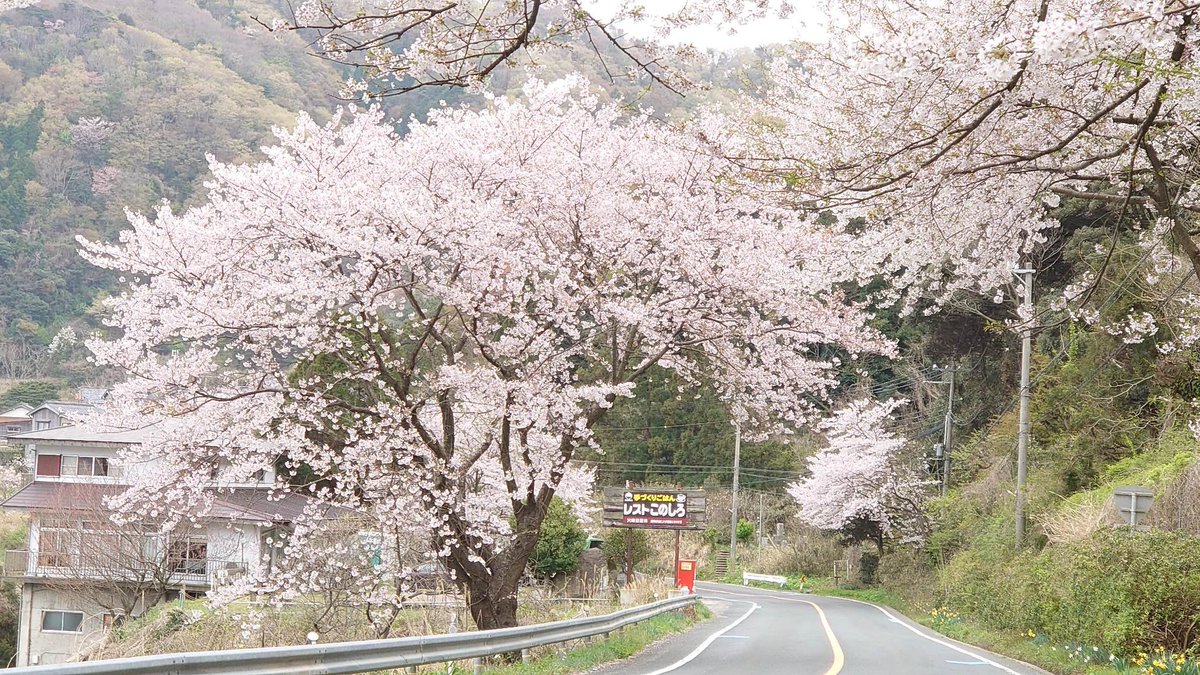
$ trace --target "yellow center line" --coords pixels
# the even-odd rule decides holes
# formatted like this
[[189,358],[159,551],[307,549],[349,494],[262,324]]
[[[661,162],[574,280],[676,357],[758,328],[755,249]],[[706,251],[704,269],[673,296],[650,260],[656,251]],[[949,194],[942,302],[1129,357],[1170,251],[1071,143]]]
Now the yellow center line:
[[821,607],[811,601],[803,600],[795,600],[812,606],[816,611],[823,626],[832,651],[834,658],[830,668],[826,671],[824,675],[837,675],[842,669],[844,665],[844,654],[827,618]]
[[[823,675],[838,675],[844,666],[845,658],[840,645],[824,612],[820,606],[811,601],[795,598],[773,595],[765,595],[765,597],[791,602],[798,602],[810,605],[815,609],[823,627],[833,655],[833,661],[829,669]],[[714,592],[746,597],[764,597],[764,594],[756,594],[740,593],[718,589]]]

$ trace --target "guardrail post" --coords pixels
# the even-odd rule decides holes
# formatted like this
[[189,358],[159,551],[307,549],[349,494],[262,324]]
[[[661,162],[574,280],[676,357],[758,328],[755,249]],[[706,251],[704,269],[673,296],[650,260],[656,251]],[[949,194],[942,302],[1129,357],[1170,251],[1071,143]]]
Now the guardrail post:
[[523,663],[529,660],[530,654],[530,650],[526,648],[520,650],[521,660]]
[[473,675],[481,675],[482,671],[482,658],[477,657],[472,660],[472,671]]

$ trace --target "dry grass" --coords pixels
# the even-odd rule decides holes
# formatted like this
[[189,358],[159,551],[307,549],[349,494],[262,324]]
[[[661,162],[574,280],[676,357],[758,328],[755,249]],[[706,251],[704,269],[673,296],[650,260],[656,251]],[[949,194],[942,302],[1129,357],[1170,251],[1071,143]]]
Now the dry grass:
[[1011,480],[1012,468],[1008,457],[1002,457],[994,460],[983,470],[978,478],[962,488],[963,496],[980,502],[987,505],[992,505],[998,501],[1006,498],[1006,483]]
[[1183,473],[1168,484],[1156,499],[1148,515],[1147,524],[1158,529],[1178,531],[1200,537],[1200,462],[1196,462],[1186,469]]
[[1039,520],[1049,541],[1055,544],[1066,544],[1082,541],[1101,529],[1106,529],[1122,524],[1123,520],[1117,512],[1111,497],[1104,501],[1084,501],[1073,504],[1065,504],[1054,512],[1041,516]]

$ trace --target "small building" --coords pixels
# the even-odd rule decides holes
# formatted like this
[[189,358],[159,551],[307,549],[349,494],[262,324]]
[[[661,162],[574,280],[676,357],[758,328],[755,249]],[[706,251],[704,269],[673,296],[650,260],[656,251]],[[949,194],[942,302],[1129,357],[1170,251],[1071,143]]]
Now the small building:
[[106,499],[125,490],[142,471],[154,471],[153,462],[122,464],[122,450],[146,441],[153,429],[121,432],[97,432],[73,425],[34,431],[13,437],[11,442],[23,444],[27,464],[34,468],[33,480],[0,506],[28,514],[31,523],[25,548],[6,552],[2,576],[19,585],[21,602],[16,664],[20,666],[63,662],[99,643],[110,626],[168,599],[206,592],[244,573],[252,565],[269,562],[274,546],[308,504],[307,498],[272,488],[275,479],[273,467],[266,467],[247,481],[229,482],[215,471],[205,487],[212,501],[203,518],[166,532],[158,522],[114,524]]
[[89,416],[97,412],[97,404],[75,401],[63,401],[54,400],[46,401],[40,406],[31,411],[29,415],[33,422],[32,431],[38,431],[52,429],[78,424]]
[[18,434],[26,433],[32,430],[33,426],[33,422],[32,418],[28,416],[28,410],[23,414],[12,415],[8,413],[17,412],[19,409],[0,414],[0,445],[7,442],[8,437]]

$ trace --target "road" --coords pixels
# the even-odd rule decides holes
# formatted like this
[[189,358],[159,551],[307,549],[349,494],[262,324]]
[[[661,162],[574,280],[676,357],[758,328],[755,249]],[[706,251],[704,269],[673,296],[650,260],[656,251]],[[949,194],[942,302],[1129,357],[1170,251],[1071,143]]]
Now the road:
[[657,643],[633,658],[595,670],[596,675],[666,675],[756,675],[762,673],[790,673],[822,675],[924,675],[928,674],[1015,675],[1044,675],[1044,671],[943,637],[910,621],[891,610],[851,600],[735,586],[704,583],[696,589],[718,616],[682,635]]

